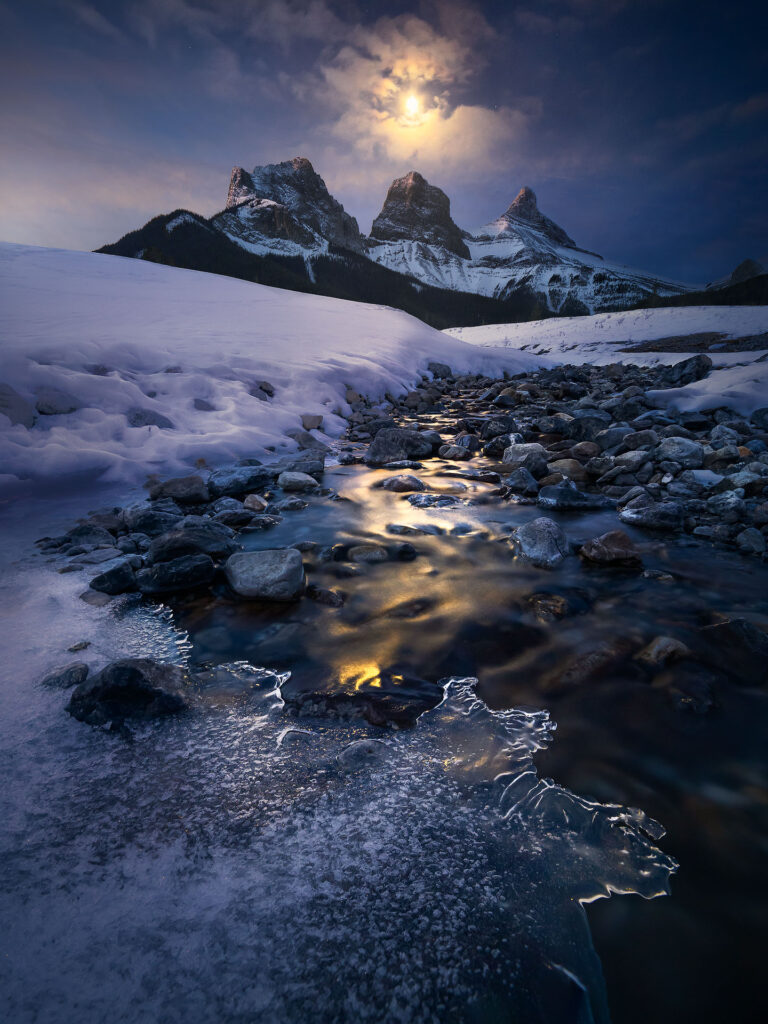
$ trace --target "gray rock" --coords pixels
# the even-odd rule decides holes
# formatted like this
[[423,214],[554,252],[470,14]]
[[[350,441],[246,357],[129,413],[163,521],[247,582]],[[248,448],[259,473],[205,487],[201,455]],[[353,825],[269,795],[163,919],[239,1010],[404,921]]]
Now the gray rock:
[[659,531],[674,531],[681,530],[683,525],[683,513],[680,505],[673,502],[659,502],[639,507],[631,503],[623,508],[618,515],[621,521],[631,525]]
[[642,567],[642,559],[639,550],[626,533],[620,530],[613,530],[586,542],[579,550],[579,554],[582,559],[592,564],[609,567],[637,568]]
[[302,426],[305,431],[310,431],[314,429],[318,429],[322,427],[324,418],[323,415],[317,414],[310,414],[306,413],[301,416]]
[[314,491],[318,490],[318,483],[313,477],[306,473],[300,472],[282,472],[277,479],[277,485],[287,492],[297,492],[302,493]]
[[453,495],[445,494],[410,494],[407,500],[416,508],[442,508],[451,507],[459,504],[459,499]]
[[766,552],[766,540],[762,533],[754,527],[748,527],[735,536],[735,541],[739,549],[745,553],[750,554],[762,554]]
[[432,361],[428,363],[427,368],[433,375],[436,379],[446,379],[453,376],[453,372],[450,366],[448,364]]
[[226,561],[225,570],[228,581],[235,593],[242,597],[267,601],[288,602],[297,600],[305,590],[305,576],[301,554],[294,548],[257,551],[240,552],[233,555]]
[[504,450],[502,462],[512,470],[523,468],[527,469],[534,477],[538,478],[548,474],[548,461],[549,454],[543,446],[537,443],[516,443],[511,445]]
[[200,524],[180,526],[155,538],[150,544],[147,553],[147,561],[151,564],[171,561],[187,555],[205,554],[215,559],[228,558],[237,548],[232,532],[226,525],[204,520]]
[[366,463],[370,465],[381,465],[398,460],[420,459],[429,457],[432,453],[433,447],[433,441],[422,433],[416,431],[399,428],[386,428],[379,431],[370,445],[365,457]]
[[457,444],[449,444],[440,446],[438,452],[439,456],[444,459],[456,461],[462,461],[472,458],[472,453],[467,448]]
[[81,662],[75,662],[67,665],[58,667],[49,672],[41,681],[41,685],[51,688],[70,688],[84,682],[89,673],[89,664]]
[[151,595],[171,593],[208,586],[213,580],[215,573],[214,561],[207,555],[203,554],[184,555],[184,556],[168,561],[159,562],[140,571],[136,577],[137,586],[142,593]]
[[706,500],[707,511],[714,515],[718,516],[723,523],[736,523],[743,519],[746,513],[746,505],[737,491],[731,490],[716,494]]
[[663,388],[681,387],[702,379],[707,376],[713,364],[708,355],[698,354],[690,358],[683,360],[667,367],[661,372],[659,386]]
[[506,480],[506,483],[512,493],[525,496],[537,496],[539,489],[539,485],[530,472],[525,467],[521,467],[513,471]]
[[130,427],[138,428],[148,426],[155,426],[166,429],[174,429],[174,424],[169,418],[153,410],[139,407],[133,407],[127,411],[126,416],[127,422]]
[[537,502],[541,507],[565,510],[585,510],[611,507],[614,503],[603,494],[589,493],[578,490],[572,480],[566,480],[561,483],[542,487],[538,494]]
[[750,422],[760,430],[768,431],[768,406],[753,411],[750,417]]
[[181,692],[186,682],[185,673],[176,666],[161,664],[148,659],[124,659],[113,663],[78,685],[72,695],[66,710],[76,719],[94,725],[103,725],[108,722],[127,718],[144,719],[155,718],[183,711],[187,705]]
[[124,508],[121,514],[121,520],[126,530],[131,533],[141,533],[151,537],[156,537],[180,524],[181,514],[155,509],[148,505],[141,504]]
[[66,535],[68,542],[74,545],[82,545],[89,549],[105,546],[114,545],[115,539],[110,532],[103,527],[92,523],[83,523],[71,529]]
[[378,487],[385,490],[398,493],[420,492],[425,490],[425,484],[418,477],[407,474],[400,474],[400,475],[389,477],[377,483]]
[[350,548],[347,555],[350,561],[354,562],[371,563],[379,563],[389,560],[389,554],[386,548],[380,545],[374,544],[363,544],[361,545],[356,545]]
[[602,451],[617,447],[625,440],[627,436],[633,433],[632,427],[626,426],[612,426],[599,431],[595,436],[594,440],[599,446]]
[[552,519],[540,517],[519,527],[510,539],[522,559],[538,567],[550,569],[560,564],[569,553],[568,541],[563,531]]
[[274,472],[262,466],[234,466],[220,469],[211,473],[208,479],[208,487],[212,497],[242,495],[261,490],[271,484],[276,476]]
[[96,591],[113,596],[136,589],[136,579],[133,568],[128,558],[122,558],[118,562],[95,577],[90,582],[90,587]]
[[296,431],[291,431],[287,432],[287,436],[296,441],[300,449],[324,453],[330,451],[329,447],[306,430],[300,430]]
[[162,482],[153,483],[150,487],[149,492],[150,500],[154,501],[168,498],[182,505],[192,504],[191,505],[207,503],[210,499],[208,487],[200,475],[191,475],[183,477],[172,478]]
[[669,461],[677,463],[685,468],[695,469],[704,466],[704,451],[702,446],[698,443],[683,437],[673,436],[664,438],[655,449],[654,457],[658,462]]

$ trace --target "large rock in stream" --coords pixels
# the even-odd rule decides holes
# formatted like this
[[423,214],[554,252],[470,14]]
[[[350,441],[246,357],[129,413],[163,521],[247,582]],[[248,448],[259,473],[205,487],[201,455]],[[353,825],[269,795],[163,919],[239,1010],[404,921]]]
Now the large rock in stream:
[[305,588],[305,577],[301,553],[294,548],[239,552],[231,556],[226,562],[225,571],[229,584],[238,596],[255,600],[285,602],[291,602],[301,597]]
[[133,658],[116,661],[78,685],[73,692],[66,710],[78,720],[95,725],[103,725],[111,721],[120,721],[126,718],[147,719],[178,713],[188,707],[182,692],[186,679],[184,671],[176,666],[158,663],[150,659]]
[[379,430],[369,447],[365,457],[365,462],[369,465],[383,465],[395,461],[427,458],[432,454],[433,444],[431,440],[424,437],[417,431],[400,428],[387,428]]
[[560,564],[569,553],[569,545],[566,536],[560,527],[551,518],[541,517],[520,526],[510,539],[522,559],[538,567],[550,569]]

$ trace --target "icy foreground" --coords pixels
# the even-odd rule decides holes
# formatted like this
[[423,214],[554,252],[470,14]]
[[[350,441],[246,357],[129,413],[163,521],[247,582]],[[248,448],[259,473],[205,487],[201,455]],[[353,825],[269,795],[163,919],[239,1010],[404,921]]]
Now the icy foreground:
[[[168,475],[189,470],[200,459],[211,465],[246,457],[263,456],[266,446],[296,448],[288,435],[302,429],[302,414],[320,414],[326,434],[339,436],[347,426],[341,415],[350,411],[345,396],[348,385],[373,398],[408,390],[431,361],[446,362],[457,372],[515,373],[539,364],[537,357],[505,352],[489,353],[448,337],[401,311],[265,287],[237,280],[97,254],[2,244],[0,248],[0,411],[11,410],[13,422],[0,414],[0,482],[84,474],[110,481],[139,482],[152,470]],[[257,386],[264,380],[275,389],[272,398]]]
[[[652,393],[658,404],[667,404],[682,411],[702,411],[726,406],[747,417],[755,410],[768,405],[768,361],[764,358],[768,344],[768,306],[712,306],[635,310],[584,317],[556,318],[534,322],[451,329],[445,332],[449,336],[480,347],[503,348],[521,355],[538,355],[553,362],[605,364],[619,362],[643,365],[678,362],[692,351],[630,351],[644,342],[718,334],[722,340],[708,353],[716,368],[706,379],[681,388]],[[752,351],[729,351],[728,339],[767,335],[760,348]]]

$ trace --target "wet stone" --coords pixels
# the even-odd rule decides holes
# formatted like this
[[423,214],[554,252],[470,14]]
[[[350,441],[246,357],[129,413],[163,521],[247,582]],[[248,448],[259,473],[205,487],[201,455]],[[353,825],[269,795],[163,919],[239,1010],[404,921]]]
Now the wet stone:
[[296,601],[304,593],[305,577],[301,554],[293,548],[235,553],[226,561],[225,570],[227,579],[232,589],[238,596],[256,600],[284,602]]
[[82,662],[74,662],[65,666],[61,666],[52,670],[41,679],[40,684],[46,687],[64,689],[76,686],[85,681],[89,673],[89,664]]
[[563,531],[553,520],[543,517],[531,521],[518,528],[510,539],[520,557],[525,561],[541,568],[552,569],[562,562],[569,553],[568,541]]
[[179,667],[156,663],[150,659],[123,659],[109,665],[77,686],[66,709],[76,719],[94,725],[103,725],[110,721],[128,718],[149,719],[178,713],[188,706],[181,692],[186,682],[186,675]]
[[639,550],[628,535],[624,531],[614,530],[587,541],[579,550],[580,557],[585,561],[594,565],[638,568],[642,566],[642,559]]

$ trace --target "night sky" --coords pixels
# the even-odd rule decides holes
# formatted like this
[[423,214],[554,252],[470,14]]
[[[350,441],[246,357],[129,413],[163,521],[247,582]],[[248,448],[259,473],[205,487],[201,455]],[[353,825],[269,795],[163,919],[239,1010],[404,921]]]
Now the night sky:
[[448,193],[458,225],[471,229],[501,214],[523,183],[537,191],[540,207],[581,245],[627,264],[697,284],[726,275],[745,257],[768,258],[768,4],[698,0],[531,0],[519,3],[470,2],[376,3],[322,0],[113,0],[109,2],[0,2],[0,239],[90,250],[180,206],[209,216],[223,207],[231,168],[306,156],[366,233],[392,179],[415,168]]

